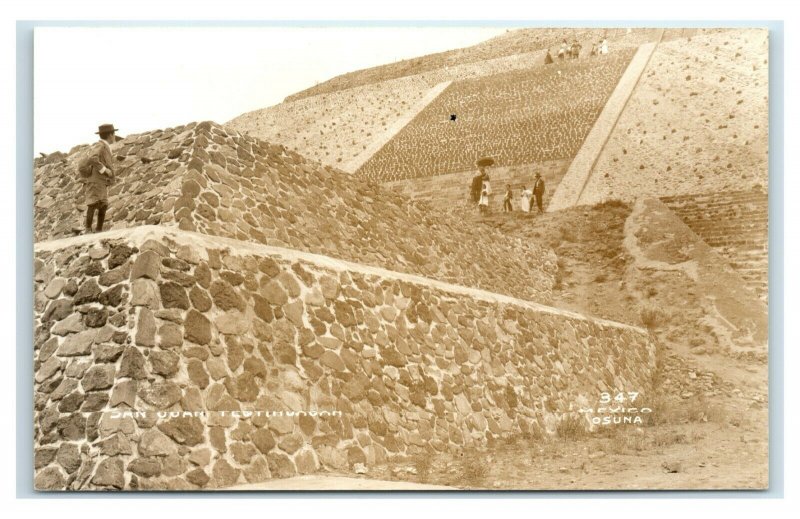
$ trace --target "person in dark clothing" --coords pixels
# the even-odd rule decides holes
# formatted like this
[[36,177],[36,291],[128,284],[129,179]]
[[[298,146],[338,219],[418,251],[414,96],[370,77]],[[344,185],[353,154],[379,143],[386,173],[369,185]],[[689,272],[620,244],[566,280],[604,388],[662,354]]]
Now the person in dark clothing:
[[477,204],[480,199],[483,181],[483,175],[484,174],[480,173],[473,177],[470,190],[470,199],[473,203]]
[[537,172],[535,176],[535,182],[533,192],[535,198],[538,211],[541,215],[543,212],[543,197],[545,189],[545,185],[540,173]]
[[511,202],[513,195],[511,187],[508,183],[507,185],[507,190],[504,199],[504,207],[503,205],[504,212],[512,212],[512,202]]
[[114,181],[113,160],[110,146],[116,139],[115,133],[117,129],[111,124],[104,124],[99,127],[97,134],[101,138],[90,150],[86,158],[81,161],[78,169],[84,183],[85,202],[87,207],[83,233],[91,233],[95,213],[97,213],[97,221],[94,232],[102,232],[108,205],[108,186]]
[[574,40],[574,41],[571,48],[571,54],[573,59],[578,59],[580,55],[580,52],[582,47],[578,41],[579,40]]
[[550,49],[548,49],[545,57],[544,62],[545,65],[552,64],[554,61],[550,52]]

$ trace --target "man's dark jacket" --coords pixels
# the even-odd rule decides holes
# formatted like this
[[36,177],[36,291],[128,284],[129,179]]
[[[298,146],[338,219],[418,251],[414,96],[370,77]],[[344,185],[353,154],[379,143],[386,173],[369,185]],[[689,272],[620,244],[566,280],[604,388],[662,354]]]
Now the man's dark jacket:
[[541,177],[536,181],[533,191],[535,195],[541,196],[544,192],[545,188],[544,181]]
[[477,203],[480,198],[482,186],[482,175],[476,175],[472,180],[471,188],[470,193],[470,197],[472,201]]

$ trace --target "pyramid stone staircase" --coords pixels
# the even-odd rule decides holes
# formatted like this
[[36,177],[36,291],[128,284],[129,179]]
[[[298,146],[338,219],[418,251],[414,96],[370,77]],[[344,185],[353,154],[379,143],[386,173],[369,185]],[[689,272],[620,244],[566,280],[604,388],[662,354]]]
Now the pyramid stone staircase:
[[664,197],[660,199],[669,207],[697,234],[728,261],[731,266],[744,278],[747,284],[762,300],[766,301],[768,292],[768,197],[766,192],[759,188],[750,190]]

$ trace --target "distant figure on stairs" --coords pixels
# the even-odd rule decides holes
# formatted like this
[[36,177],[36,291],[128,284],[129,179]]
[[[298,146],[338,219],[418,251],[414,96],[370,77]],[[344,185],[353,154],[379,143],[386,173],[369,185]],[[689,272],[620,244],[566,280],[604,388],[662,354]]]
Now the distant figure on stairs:
[[573,43],[571,47],[571,55],[572,59],[578,59],[580,55],[580,52],[582,47],[576,38]]
[[543,214],[543,197],[545,189],[544,181],[541,177],[541,175],[538,171],[535,175],[535,182],[533,190],[533,193],[535,197],[537,207],[539,214]]
[[602,55],[608,54],[609,51],[607,41],[604,37],[600,44],[599,53]]
[[97,215],[97,222],[93,232],[102,232],[108,205],[108,186],[114,181],[113,160],[110,144],[116,141],[115,134],[116,130],[112,124],[104,124],[99,126],[97,133],[100,139],[90,150],[88,155],[82,160],[78,167],[79,173],[84,183],[84,192],[87,208],[83,233],[87,234],[92,232],[95,211]]
[[564,39],[558,51],[558,59],[560,60],[564,60],[569,49],[569,46],[566,39]]

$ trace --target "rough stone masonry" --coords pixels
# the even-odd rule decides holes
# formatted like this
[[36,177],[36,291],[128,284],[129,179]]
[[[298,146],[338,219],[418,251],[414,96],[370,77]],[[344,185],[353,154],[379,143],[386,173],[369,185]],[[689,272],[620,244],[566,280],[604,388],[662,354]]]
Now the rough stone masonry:
[[[484,447],[513,434],[551,434],[559,421],[611,388],[647,388],[655,362],[654,346],[643,329],[586,317],[507,296],[301,252],[167,228],[145,226],[36,244],[35,258],[34,430],[35,488],[44,490],[111,489],[202,489],[311,473],[321,469],[348,471],[358,462],[371,466],[397,454],[454,453],[468,446]],[[271,411],[252,415],[244,411]]]

